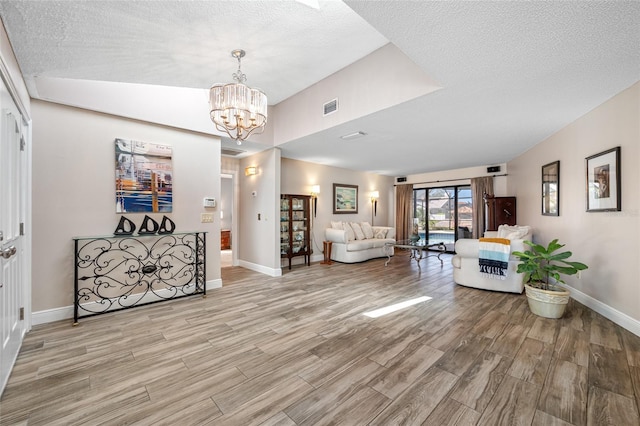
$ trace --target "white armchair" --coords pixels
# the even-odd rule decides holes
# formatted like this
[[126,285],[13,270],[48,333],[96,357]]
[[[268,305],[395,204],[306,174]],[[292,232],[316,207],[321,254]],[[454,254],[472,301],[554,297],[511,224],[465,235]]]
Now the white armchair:
[[[509,259],[506,277],[503,281],[487,276],[479,272],[479,239],[459,239],[455,245],[456,255],[452,257],[453,273],[454,282],[464,286],[496,291],[522,293],[524,289],[523,275],[516,272],[518,261],[512,254]],[[511,242],[511,251],[524,251],[529,247],[524,245],[523,240],[532,240],[532,229],[527,226],[514,226],[500,225],[497,231],[487,231],[483,236],[491,238],[508,238]]]

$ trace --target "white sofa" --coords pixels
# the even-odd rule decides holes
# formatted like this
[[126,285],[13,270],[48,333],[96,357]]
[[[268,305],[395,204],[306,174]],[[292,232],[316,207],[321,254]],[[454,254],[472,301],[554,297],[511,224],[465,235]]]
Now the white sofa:
[[[496,291],[518,293],[522,293],[524,289],[523,275],[516,272],[518,261],[512,254],[509,259],[506,279],[502,280],[487,276],[479,272],[479,239],[458,239],[455,245],[456,255],[452,257],[453,273],[454,282],[464,286]],[[500,225],[498,231],[488,231],[483,235],[488,238],[508,238],[511,242],[511,252],[528,250],[528,246],[524,245],[523,240],[532,240],[532,229],[527,226],[514,226]]]
[[377,226],[372,226],[373,235],[371,239],[371,234],[358,239],[348,223],[346,222],[342,223],[344,228],[339,230],[338,222],[332,222],[332,228],[325,229],[325,235],[326,241],[332,241],[331,258],[332,260],[345,263],[353,263],[366,261],[375,258],[385,257],[394,253],[393,245],[385,248],[385,243],[395,243],[395,228],[391,227]]

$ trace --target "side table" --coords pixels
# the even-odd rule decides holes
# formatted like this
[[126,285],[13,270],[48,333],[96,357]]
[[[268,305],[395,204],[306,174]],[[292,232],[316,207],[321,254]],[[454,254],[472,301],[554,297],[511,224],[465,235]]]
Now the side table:
[[323,244],[324,259],[321,263],[321,264],[330,265],[332,264],[331,257],[332,242],[330,241],[324,241]]

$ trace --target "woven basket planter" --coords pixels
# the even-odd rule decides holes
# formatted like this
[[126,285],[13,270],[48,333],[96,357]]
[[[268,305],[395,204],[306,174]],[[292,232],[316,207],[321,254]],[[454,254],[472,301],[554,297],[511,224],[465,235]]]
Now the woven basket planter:
[[542,317],[556,319],[562,317],[569,300],[570,293],[561,287],[549,285],[550,290],[542,290],[525,284],[526,293],[530,310],[535,314]]

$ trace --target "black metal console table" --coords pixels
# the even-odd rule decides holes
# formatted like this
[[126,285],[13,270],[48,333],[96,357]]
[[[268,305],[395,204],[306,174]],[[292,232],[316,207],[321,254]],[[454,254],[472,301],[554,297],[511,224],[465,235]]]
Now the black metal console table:
[[206,297],[206,232],[189,232],[158,235],[141,235],[86,237],[73,237],[75,247],[74,296],[74,325],[78,324],[78,319],[162,301],[200,294]]

